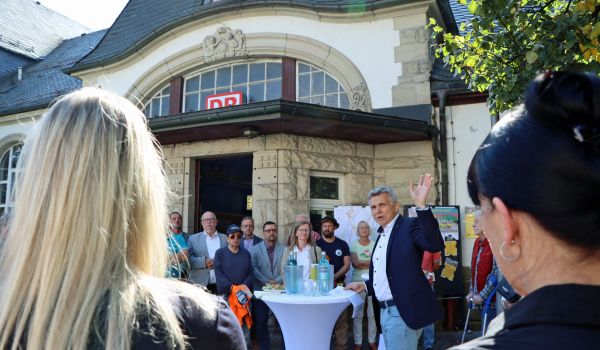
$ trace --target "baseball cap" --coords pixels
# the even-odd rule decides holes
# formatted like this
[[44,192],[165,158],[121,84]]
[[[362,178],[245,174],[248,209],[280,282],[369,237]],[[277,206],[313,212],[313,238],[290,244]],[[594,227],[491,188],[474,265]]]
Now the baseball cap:
[[240,233],[242,232],[239,226],[235,224],[231,224],[227,229],[227,235],[229,235],[233,233],[240,232]]

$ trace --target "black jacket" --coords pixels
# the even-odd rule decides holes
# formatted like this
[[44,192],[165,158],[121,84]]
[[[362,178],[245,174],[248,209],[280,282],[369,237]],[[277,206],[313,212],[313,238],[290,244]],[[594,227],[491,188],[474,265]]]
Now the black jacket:
[[535,291],[524,298],[511,308],[493,320],[485,336],[453,348],[455,350],[478,349],[509,349],[513,350],[526,349],[598,349],[600,345],[600,286],[566,284],[546,286]]

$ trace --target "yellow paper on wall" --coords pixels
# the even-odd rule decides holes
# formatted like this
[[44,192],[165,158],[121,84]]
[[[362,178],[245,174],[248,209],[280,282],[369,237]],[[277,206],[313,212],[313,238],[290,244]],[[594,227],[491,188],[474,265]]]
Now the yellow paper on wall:
[[458,262],[452,259],[448,258],[446,258],[444,263],[444,267],[442,271],[440,276],[449,280],[449,281],[453,281],[457,269],[458,263]]
[[476,237],[473,227],[475,219],[475,215],[472,211],[471,213],[466,213],[465,218],[466,238],[468,238],[475,239]]
[[445,241],[445,256],[457,256],[457,241]]

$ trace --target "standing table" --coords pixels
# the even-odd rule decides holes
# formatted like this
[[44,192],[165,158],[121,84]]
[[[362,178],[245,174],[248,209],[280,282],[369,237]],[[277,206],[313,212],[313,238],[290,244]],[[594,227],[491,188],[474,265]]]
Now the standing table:
[[339,291],[333,295],[323,296],[311,296],[282,294],[260,291],[256,291],[255,296],[265,302],[274,313],[281,327],[286,350],[306,349],[317,350],[329,350],[331,336],[336,322],[340,314],[351,302],[351,297],[357,293],[350,291]]

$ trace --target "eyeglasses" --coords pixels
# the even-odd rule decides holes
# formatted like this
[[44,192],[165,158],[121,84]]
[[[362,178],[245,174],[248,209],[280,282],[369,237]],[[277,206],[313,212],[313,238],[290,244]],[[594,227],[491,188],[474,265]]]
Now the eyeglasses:
[[216,221],[216,218],[206,218],[201,220],[204,222],[211,222]]
[[269,233],[276,232],[277,232],[277,229],[267,229],[263,231]]
[[297,232],[308,233],[310,232],[310,229],[298,229]]
[[243,234],[231,234],[227,237],[229,237],[229,239],[241,239],[242,235]]

